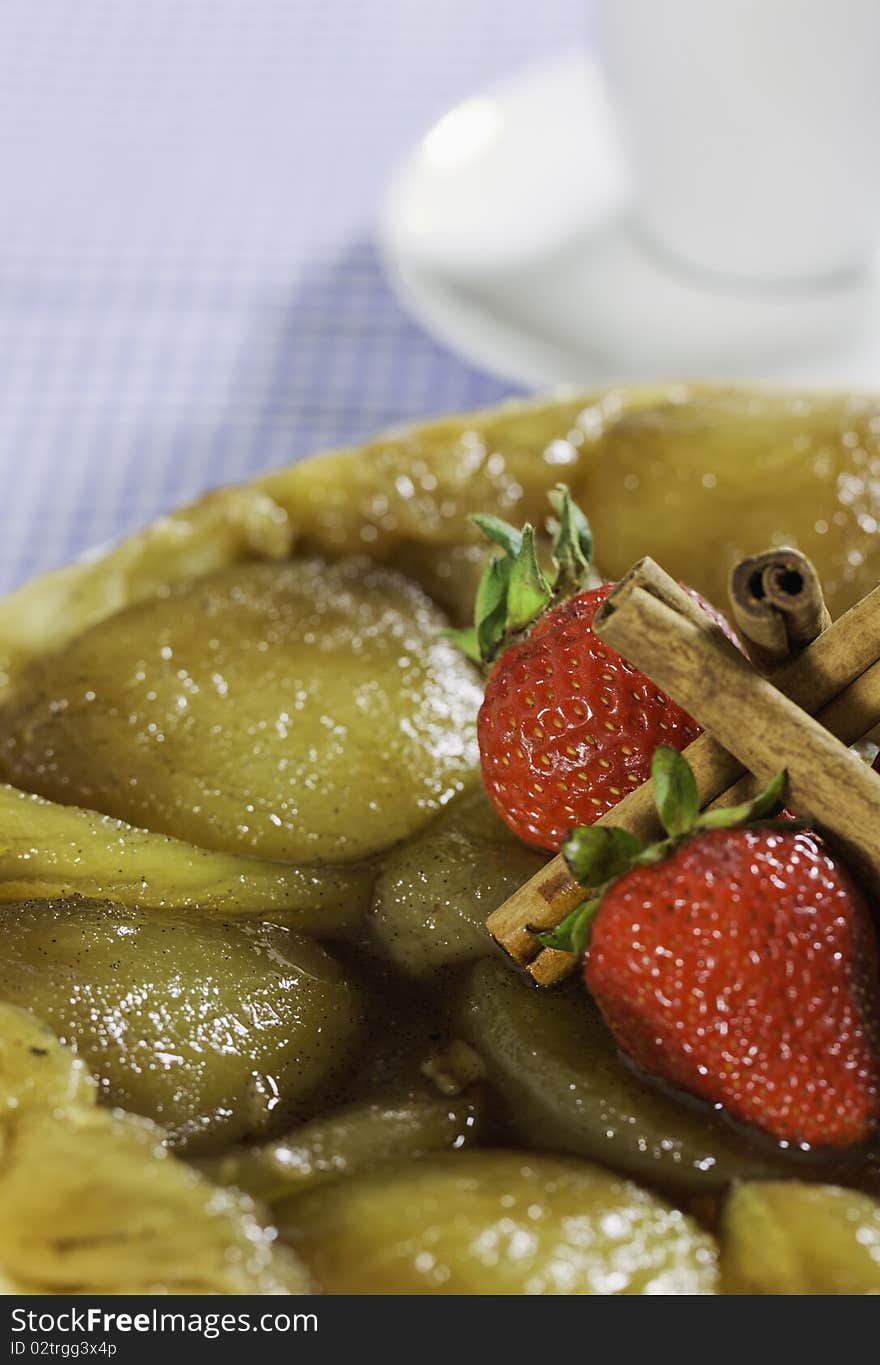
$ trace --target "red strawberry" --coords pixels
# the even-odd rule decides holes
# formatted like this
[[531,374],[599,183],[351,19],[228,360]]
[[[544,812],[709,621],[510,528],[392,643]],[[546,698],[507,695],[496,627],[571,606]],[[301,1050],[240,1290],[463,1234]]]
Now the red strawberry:
[[[702,731],[692,717],[592,633],[592,620],[615,585],[584,589],[590,577],[591,536],[587,521],[562,486],[549,495],[560,520],[553,546],[554,578],[549,582],[537,564],[532,527],[519,531],[494,517],[476,516],[473,521],[505,552],[488,562],[477,594],[474,629],[454,634],[469,656],[483,663],[494,660],[477,722],[483,782],[499,815],[523,842],[556,851],[568,829],[593,822],[649,777],[652,754],[661,742],[683,749]],[[725,619],[691,589],[686,589],[733,640]]]
[[[591,824],[649,777],[652,754],[661,742],[682,750],[702,732],[692,717],[592,633],[592,620],[615,585],[607,585],[569,597],[540,618],[528,637],[509,646],[491,670],[477,724],[483,781],[497,812],[519,838],[536,846],[557,851],[566,832],[575,825]],[[696,592],[691,595],[726,629],[726,622]]]
[[752,828],[718,827],[763,814],[781,790],[780,782],[753,806],[696,816],[696,788],[685,761],[670,750],[660,750],[654,767],[659,807],[670,837],[657,849],[644,851],[623,831],[574,831],[564,853],[581,881],[606,880],[605,889],[552,936],[553,946],[581,947],[589,934],[584,979],[621,1049],[645,1070],[704,1098],[789,1143],[844,1146],[865,1141],[880,1119],[880,963],[872,917],[860,889],[814,833],[779,826]]

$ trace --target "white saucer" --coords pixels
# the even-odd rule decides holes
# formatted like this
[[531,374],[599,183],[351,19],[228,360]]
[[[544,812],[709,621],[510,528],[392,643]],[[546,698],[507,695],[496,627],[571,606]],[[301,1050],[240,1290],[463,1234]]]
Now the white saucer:
[[392,178],[379,218],[378,239],[392,285],[406,308],[436,337],[488,371],[530,386],[682,377],[780,380],[870,387],[880,384],[880,272],[804,287],[757,288],[701,276],[667,261],[640,240],[633,224],[629,192],[600,72],[586,53],[573,52],[529,68],[453,108],[426,133]]

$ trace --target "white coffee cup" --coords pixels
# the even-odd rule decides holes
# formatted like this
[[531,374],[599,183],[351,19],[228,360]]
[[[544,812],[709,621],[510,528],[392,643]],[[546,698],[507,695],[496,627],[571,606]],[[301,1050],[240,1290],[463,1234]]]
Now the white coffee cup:
[[674,258],[701,269],[757,282],[813,282],[863,269],[880,241],[880,0],[594,0],[597,37],[633,178],[637,217],[647,237]]

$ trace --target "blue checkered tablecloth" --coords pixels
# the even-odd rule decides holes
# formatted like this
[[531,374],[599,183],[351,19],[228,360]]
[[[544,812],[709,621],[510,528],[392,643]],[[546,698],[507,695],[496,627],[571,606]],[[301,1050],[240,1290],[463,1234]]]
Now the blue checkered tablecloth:
[[384,282],[368,232],[383,184],[400,153],[447,105],[509,69],[580,39],[585,22],[585,0],[545,0],[539,10],[522,0],[381,0],[2,0],[0,24],[0,590],[136,526],[195,492],[370,433],[397,420],[494,401],[512,391],[434,344],[399,310]]

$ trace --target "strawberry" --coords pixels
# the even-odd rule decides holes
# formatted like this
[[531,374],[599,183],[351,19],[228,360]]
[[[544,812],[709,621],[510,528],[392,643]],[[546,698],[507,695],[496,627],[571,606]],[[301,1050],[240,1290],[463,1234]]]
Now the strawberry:
[[[585,518],[561,485],[551,496],[560,521],[553,549],[555,576],[549,583],[537,564],[532,527],[520,531],[492,517],[474,517],[479,526],[505,553],[489,562],[478,592],[475,628],[455,636],[471,657],[486,662],[494,659],[477,721],[483,783],[497,812],[514,833],[525,842],[555,852],[570,827],[592,823],[648,778],[653,752],[661,742],[682,750],[702,731],[692,717],[592,633],[594,616],[615,585],[583,588],[590,575],[591,537]],[[687,590],[729,635],[725,619],[693,591]]]
[[880,962],[874,926],[866,900],[853,879],[816,834],[788,821],[761,820],[779,800],[784,774],[752,804],[699,816],[696,786],[687,764],[674,749],[661,748],[654,759],[655,794],[668,838],[647,850],[623,830],[586,828],[571,832],[563,851],[578,881],[603,888],[542,942],[586,953],[583,977],[619,1047],[641,1068],[703,1098],[789,1144],[843,1147],[868,1139],[880,1117]]

